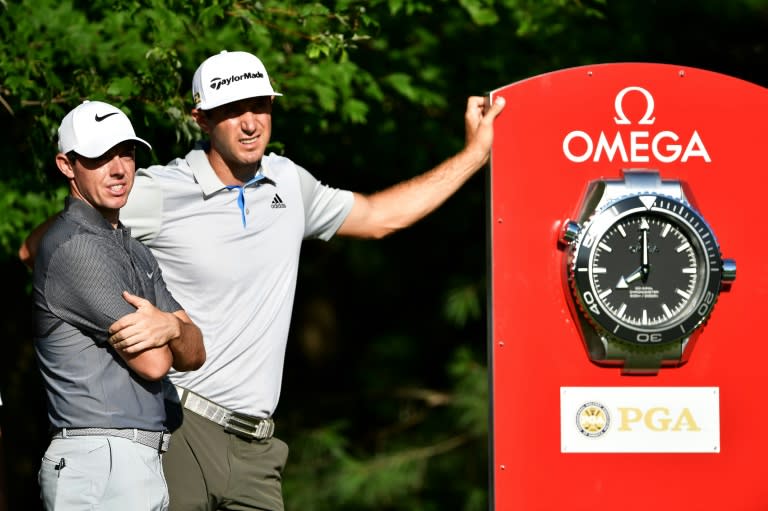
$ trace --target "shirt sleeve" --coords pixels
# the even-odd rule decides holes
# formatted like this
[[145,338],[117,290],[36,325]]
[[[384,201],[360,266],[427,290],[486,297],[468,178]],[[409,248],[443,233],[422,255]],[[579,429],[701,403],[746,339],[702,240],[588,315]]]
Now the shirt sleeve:
[[352,208],[354,201],[354,196],[352,192],[331,187],[323,184],[305,169],[296,164],[306,216],[304,239],[316,238],[326,241],[332,237],[344,222]]
[[165,312],[175,312],[184,309],[175,299],[170,291],[169,291],[162,275],[162,271],[156,259],[145,245],[132,239],[132,249],[135,255],[140,256],[145,260],[144,264],[150,268],[147,276],[151,275],[153,286],[153,299],[149,300],[154,303],[155,307]]
[[133,187],[126,204],[120,211],[120,219],[123,224],[131,229],[131,233],[134,238],[147,243],[154,239],[158,234],[162,226],[162,218],[163,196],[161,187],[156,183],[148,169],[137,169]]
[[123,290],[132,291],[137,287],[131,281],[130,261],[127,256],[97,237],[80,235],[73,238],[57,248],[51,258],[45,283],[45,295],[51,312],[73,326],[92,335],[100,343],[106,342],[108,335],[108,328],[113,322],[127,314],[135,312],[135,308],[123,299],[122,294]]

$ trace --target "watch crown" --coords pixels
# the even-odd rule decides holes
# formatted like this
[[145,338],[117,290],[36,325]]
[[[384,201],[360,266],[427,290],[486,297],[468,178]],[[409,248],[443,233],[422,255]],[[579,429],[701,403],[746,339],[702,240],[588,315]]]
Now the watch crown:
[[570,243],[574,241],[577,237],[582,227],[577,223],[569,220],[564,223],[563,229],[561,233],[561,240],[565,243]]
[[734,281],[736,276],[736,262],[732,259],[722,259],[722,281],[728,283]]

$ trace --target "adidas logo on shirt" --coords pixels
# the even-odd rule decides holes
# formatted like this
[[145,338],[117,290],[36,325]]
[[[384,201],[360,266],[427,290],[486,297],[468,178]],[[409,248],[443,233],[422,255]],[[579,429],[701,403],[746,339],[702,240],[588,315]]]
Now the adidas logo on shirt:
[[271,208],[286,208],[286,206],[278,194],[275,194],[275,195],[271,204]]

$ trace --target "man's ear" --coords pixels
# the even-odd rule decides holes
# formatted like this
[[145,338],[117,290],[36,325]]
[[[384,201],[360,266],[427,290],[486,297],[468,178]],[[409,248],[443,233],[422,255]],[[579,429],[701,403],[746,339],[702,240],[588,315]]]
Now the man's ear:
[[66,154],[62,153],[58,153],[56,156],[55,161],[56,164],[61,173],[65,175],[69,179],[74,179],[74,170],[70,161]]
[[207,134],[210,133],[210,129],[207,116],[204,111],[200,110],[201,109],[194,108],[191,112],[192,117],[197,123],[200,127],[203,132]]

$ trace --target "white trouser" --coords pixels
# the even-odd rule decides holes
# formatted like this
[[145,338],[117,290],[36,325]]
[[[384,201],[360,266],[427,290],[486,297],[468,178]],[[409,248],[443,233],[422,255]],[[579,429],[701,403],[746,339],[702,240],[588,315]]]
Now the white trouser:
[[157,450],[123,438],[104,436],[74,437],[53,439],[42,459],[38,480],[41,490],[41,497],[46,511],[93,510],[116,511],[166,511],[168,507],[168,491],[162,468],[161,454]]

